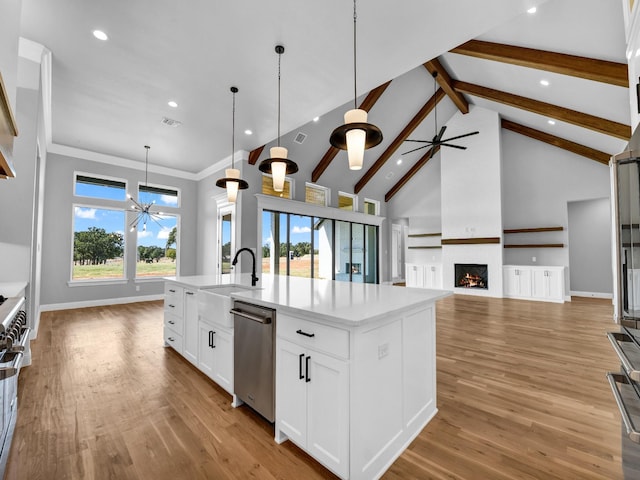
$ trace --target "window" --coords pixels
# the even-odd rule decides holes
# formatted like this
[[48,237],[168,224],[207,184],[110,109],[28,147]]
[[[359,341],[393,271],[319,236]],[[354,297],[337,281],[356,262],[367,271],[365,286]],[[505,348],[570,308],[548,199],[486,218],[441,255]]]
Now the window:
[[175,189],[166,187],[146,185],[139,185],[138,202],[147,204],[152,203],[159,206],[179,207],[179,192]]
[[262,179],[262,194],[269,195],[288,199],[292,198],[291,191],[291,180],[285,177],[283,192],[277,192],[273,189],[273,185],[272,176],[267,174],[263,174]]
[[365,198],[364,203],[364,212],[365,214],[374,215],[379,215],[380,203],[379,201],[368,199]]
[[125,246],[125,211],[121,210],[74,205],[73,230],[73,256],[71,276],[71,280],[109,280],[125,278],[124,256]]
[[305,202],[324,206],[328,206],[328,200],[330,196],[330,190],[326,187],[316,185],[309,183],[305,183]]
[[339,192],[338,197],[338,208],[344,210],[353,211],[357,211],[357,195],[354,195],[343,192]]
[[79,196],[104,199],[109,200],[119,200],[124,201],[126,198],[126,182],[123,180],[80,173],[76,173],[74,184],[74,195]]
[[178,217],[174,215],[163,214],[157,224],[154,220],[147,223],[146,230],[137,229],[137,236],[136,278],[142,278],[172,276],[176,276],[176,260],[178,241]]

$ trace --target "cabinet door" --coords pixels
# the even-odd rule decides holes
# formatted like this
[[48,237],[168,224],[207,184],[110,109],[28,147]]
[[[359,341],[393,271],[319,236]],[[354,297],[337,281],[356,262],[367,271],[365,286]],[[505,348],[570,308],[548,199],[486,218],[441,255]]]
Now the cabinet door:
[[199,331],[198,326],[198,311],[197,300],[194,292],[190,290],[185,289],[184,296],[184,326],[183,349],[183,356],[192,363],[197,365],[198,343],[198,336]]
[[407,263],[405,268],[406,274],[406,287],[417,287],[418,280],[417,277],[417,272],[418,266],[414,264],[409,264]]
[[518,296],[523,297],[531,297],[532,293],[532,273],[531,269],[527,268],[517,267],[518,287]]
[[233,341],[233,335],[219,328],[213,330],[214,332],[212,336],[213,344],[213,349],[215,352],[215,359],[213,373],[213,380],[230,393],[233,394],[234,365],[233,360],[234,356]]
[[347,478],[349,471],[348,463],[349,455],[348,438],[349,432],[349,383],[347,363],[309,349],[305,358],[308,369],[305,373],[305,383],[307,387],[307,451],[317,460],[342,478]]
[[305,349],[291,342],[277,338],[276,357],[276,429],[282,432],[301,448],[306,448],[307,428],[307,383],[305,379],[306,359],[307,355]]
[[543,269],[533,269],[531,274],[532,282],[532,290],[531,295],[533,298],[544,299],[548,297],[548,292],[547,271]]
[[548,270],[546,279],[547,285],[547,295],[550,300],[560,301],[564,301],[564,269],[554,269],[552,270]]
[[214,380],[215,358],[214,339],[213,339],[215,330],[213,327],[204,322],[200,321],[199,324],[199,333],[198,368],[210,378]]
[[519,285],[517,273],[517,269],[514,267],[503,267],[503,281],[504,295],[512,297],[513,296],[518,296],[519,289]]

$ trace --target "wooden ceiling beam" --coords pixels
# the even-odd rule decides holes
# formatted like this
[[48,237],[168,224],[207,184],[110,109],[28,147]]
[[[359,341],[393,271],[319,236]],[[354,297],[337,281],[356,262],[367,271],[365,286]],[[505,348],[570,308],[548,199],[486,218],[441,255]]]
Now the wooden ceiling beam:
[[442,89],[438,89],[433,97],[431,97],[414,116],[395,139],[391,143],[382,154],[371,166],[356,184],[354,188],[354,193],[358,194],[393,154],[417,127],[444,97],[445,93]]
[[[411,168],[385,195],[385,202],[388,202],[394,195],[400,191],[400,190],[432,157],[434,155],[442,148],[438,145],[438,146],[430,148]],[[433,155],[431,154],[433,149]]]
[[256,163],[265,147],[265,145],[263,145],[253,150],[249,153],[248,162],[250,165],[254,165]]
[[552,52],[477,40],[471,40],[449,51],[459,54],[552,72],[610,84],[627,88],[629,87],[628,68],[626,64]]
[[582,156],[606,165],[608,165],[611,155],[607,153],[549,134],[502,118],[501,123],[502,128],[554,146]]
[[464,82],[453,80],[453,88],[459,92],[493,101],[565,122],[628,141],[631,135],[631,130],[630,126],[551,104],[488,88]]
[[448,72],[441,64],[437,58],[423,64],[423,65],[432,76],[437,72],[436,81],[457,107],[461,113],[466,114],[469,112],[469,104],[463,95],[455,90],[452,85],[452,80]]
[[[331,163],[340,150],[332,146],[331,145],[325,154],[314,169],[312,173],[312,182],[317,182],[318,180]],[[375,104],[382,95],[391,82],[391,80],[381,85],[370,91],[359,107],[359,108],[368,112]]]

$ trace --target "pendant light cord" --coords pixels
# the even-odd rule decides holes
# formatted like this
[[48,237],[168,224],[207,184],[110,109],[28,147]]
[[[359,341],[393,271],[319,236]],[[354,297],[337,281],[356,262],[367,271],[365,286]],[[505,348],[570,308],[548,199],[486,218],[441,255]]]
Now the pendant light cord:
[[146,152],[145,163],[145,186],[148,186],[148,157],[150,146],[145,145]]
[[280,99],[281,91],[281,60],[282,54],[279,50],[278,57],[278,114],[277,129],[278,127],[277,136],[277,146],[280,147],[280,127],[281,105],[281,97]]
[[353,49],[354,53],[353,57],[354,63],[353,65],[354,69],[354,109],[357,109],[357,84],[356,68],[357,64],[356,41],[356,21],[357,17],[356,10],[356,0],[354,0],[353,5],[354,6],[353,19],[354,24],[353,31]]
[[435,129],[435,133],[436,137],[438,134],[437,113],[437,102],[438,104],[436,97],[436,80],[437,72],[434,72],[433,77],[434,81],[434,85],[433,89],[434,93],[433,95],[434,101],[434,113]]
[[232,104],[232,152],[231,156],[232,162],[232,169],[234,169],[234,161],[235,143],[234,145],[235,137],[235,94],[236,92],[234,91],[235,87],[232,87],[232,99],[233,97]]

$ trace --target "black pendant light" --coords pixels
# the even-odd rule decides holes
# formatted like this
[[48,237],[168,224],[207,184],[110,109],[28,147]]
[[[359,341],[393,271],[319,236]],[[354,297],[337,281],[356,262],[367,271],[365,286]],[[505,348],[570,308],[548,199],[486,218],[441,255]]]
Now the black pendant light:
[[223,188],[226,188],[228,201],[231,203],[235,203],[237,196],[238,190],[243,190],[249,187],[248,183],[240,178],[240,171],[234,168],[235,142],[235,95],[238,91],[238,87],[232,86],[230,89],[233,95],[232,122],[232,139],[231,168],[225,170],[225,177],[221,178],[216,181],[216,186]]
[[[136,218],[130,223],[130,231],[136,230],[139,224],[142,223],[142,231],[146,231],[148,220],[153,221],[162,227],[159,221],[162,218],[163,212],[152,212],[151,207],[155,204],[155,200],[148,203],[140,203],[133,198],[129,193],[127,197],[132,202],[131,209],[137,212]],[[148,159],[150,146],[145,145],[146,152],[145,157],[145,187],[148,187]]]
[[348,154],[349,166],[350,170],[361,170],[363,163],[364,150],[371,148],[381,143],[383,138],[381,130],[376,126],[367,122],[367,111],[357,108],[356,41],[356,22],[357,18],[356,9],[356,0],[354,0],[353,26],[354,64],[354,109],[347,111],[344,116],[345,124],[335,129],[330,136],[330,142],[333,147],[343,150],[347,150]]
[[261,162],[258,167],[261,172],[271,174],[272,178],[274,191],[278,192],[282,192],[284,188],[285,177],[286,175],[295,173],[299,170],[297,164],[293,161],[287,158],[288,150],[280,145],[280,91],[281,75],[280,71],[281,57],[285,50],[283,45],[276,45],[275,50],[278,55],[278,122],[277,147],[271,147],[270,152],[271,158],[266,159]]

